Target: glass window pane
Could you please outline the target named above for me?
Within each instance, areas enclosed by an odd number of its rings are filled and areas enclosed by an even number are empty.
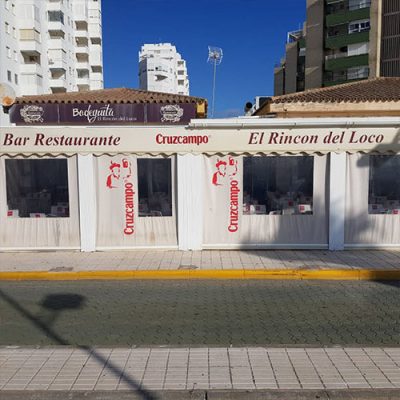
[[[313,206],[313,156],[300,156],[292,157],[279,156],[275,157],[244,157],[244,169],[243,186],[244,190],[243,199],[243,214],[262,214],[277,215],[312,214]]]
[[[6,184],[8,211],[7,215],[10,217],[69,217],[68,167],[66,159],[43,159],[39,160],[17,159],[5,159],[6,175]]]
[[[154,216],[172,216],[172,190],[171,167],[171,159],[137,159],[138,167],[139,211],[139,217]]]
[[[399,172],[400,168],[400,156],[378,155],[374,155],[370,157],[369,184],[368,209],[369,214],[400,214],[400,176]]]

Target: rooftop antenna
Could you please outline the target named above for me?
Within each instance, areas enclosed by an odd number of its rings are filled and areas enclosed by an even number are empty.
[[[207,62],[209,62],[213,64],[213,81],[212,100],[212,104],[211,117],[215,116],[214,115],[215,94],[216,78],[216,66],[220,64],[222,61],[223,56],[223,52],[221,48],[212,46],[208,46],[208,58]]]

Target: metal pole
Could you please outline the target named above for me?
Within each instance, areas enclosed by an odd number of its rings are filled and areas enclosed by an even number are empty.
[[[214,59],[214,65],[213,82],[212,100],[212,112],[211,116],[213,119],[214,115],[214,111],[215,97],[215,93],[216,75],[216,59]]]

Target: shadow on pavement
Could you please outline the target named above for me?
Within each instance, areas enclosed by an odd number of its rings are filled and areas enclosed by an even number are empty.
[[[25,318],[26,318],[50,338],[59,345],[67,346],[71,344],[52,329],[51,326],[63,310],[72,309],[82,308],[86,299],[82,296],[77,294],[54,294],[46,296],[42,301],[41,306],[52,314],[46,322],[36,317],[22,306],[13,298],[0,290],[0,298],[6,302]],[[94,357],[98,362],[103,364],[110,371],[128,385],[131,389],[135,391],[136,396],[146,400],[157,400],[156,396],[141,387],[133,378],[126,374],[117,366],[112,363],[94,349],[87,346],[78,345],[77,348],[86,352],[92,357]]]

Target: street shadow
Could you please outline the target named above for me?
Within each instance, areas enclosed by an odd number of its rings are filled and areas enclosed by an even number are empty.
[[[59,345],[64,346],[71,346],[71,344],[55,331],[52,326],[56,320],[60,316],[63,311],[83,308],[85,303],[85,297],[78,294],[68,293],[55,294],[47,295],[39,305],[46,311],[46,318],[40,318],[34,315],[26,309],[16,300],[0,289],[0,298],[10,305],[18,313],[29,321],[49,338]],[[127,374],[118,366],[112,363],[95,349],[88,346],[77,345],[79,346],[75,347],[86,352],[91,357],[100,363],[123,382],[127,384],[132,392],[133,390],[136,396],[140,396],[144,400],[156,400],[159,398],[147,390],[142,388],[139,383],[135,381],[132,377]]]

